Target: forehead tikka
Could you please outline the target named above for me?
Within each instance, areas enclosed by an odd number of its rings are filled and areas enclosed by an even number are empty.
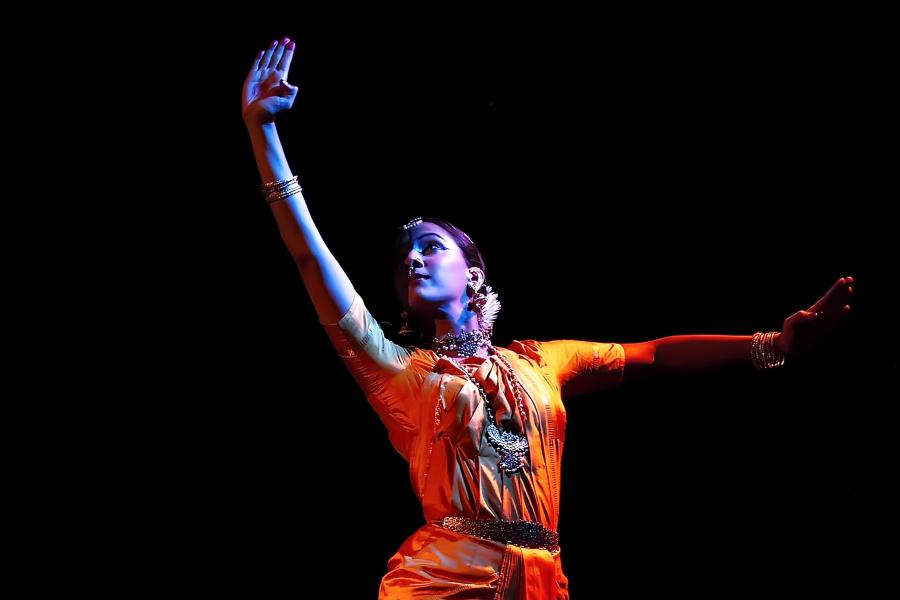
[[[402,230],[406,231],[422,223],[423,221],[422,217],[418,217],[411,220],[407,223],[402,226]]]

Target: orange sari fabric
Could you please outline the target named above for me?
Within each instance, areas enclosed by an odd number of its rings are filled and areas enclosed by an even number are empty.
[[[516,369],[527,419],[522,423],[509,373],[499,360],[470,357],[461,360],[462,366],[429,350],[401,346],[389,340],[357,294],[346,314],[337,323],[323,324],[335,348],[385,426],[393,447],[408,461],[411,484],[421,503],[426,524],[410,536],[388,563],[388,571],[382,581],[379,598],[568,598],[567,580],[561,568],[560,553],[508,545],[446,530],[439,526],[445,515],[509,521],[529,520],[556,531],[559,517],[561,459],[565,436],[565,398],[614,386],[622,380],[625,352],[620,344],[573,340],[515,341],[507,348],[495,347]],[[500,457],[485,437],[485,414],[482,396],[463,374],[463,368],[486,389],[498,423],[505,429],[526,433],[530,447],[528,464],[520,473],[506,474],[498,468]]]

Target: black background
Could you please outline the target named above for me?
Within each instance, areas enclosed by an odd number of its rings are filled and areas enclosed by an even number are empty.
[[[397,322],[388,266],[393,228],[420,213],[445,216],[469,232],[485,254],[490,279],[504,304],[494,339],[594,339],[629,342],[682,333],[749,333],[779,328],[784,317],[811,304],[841,275],[856,277],[854,312],[841,332],[813,358],[773,373],[725,372],[661,380],[571,401],[561,523],[564,562],[574,597],[642,598],[682,592],[697,597],[887,598],[896,594],[898,473],[896,216],[897,57],[890,18],[872,5],[839,3],[813,8],[651,9],[384,9],[257,7],[189,15],[150,8],[51,11],[28,18],[18,56],[13,123],[24,127],[26,246],[26,418],[23,452],[28,591],[35,598],[217,598],[374,597],[387,559],[422,520],[401,459],[328,343],[258,188],[259,179],[240,115],[240,86],[256,50],[285,34],[299,43],[290,79],[302,89],[293,110],[278,122],[286,150],[321,232],[378,319]]]

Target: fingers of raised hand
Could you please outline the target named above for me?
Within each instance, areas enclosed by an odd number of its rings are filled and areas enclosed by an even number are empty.
[[[286,79],[293,58],[296,45],[290,38],[286,37],[279,40],[273,40],[267,48],[258,52],[252,64],[251,72],[264,71],[279,71],[281,74],[280,79]]]
[[[273,40],[267,49],[260,62],[259,69],[286,71],[290,64],[295,46],[295,43],[285,36],[280,40]]]
[[[283,71],[284,75],[284,78],[287,78],[296,45],[293,40],[289,40],[285,47],[284,52],[279,63],[276,67],[277,70]]]
[[[280,40],[275,47],[270,59],[268,66],[269,69],[277,69],[283,55],[286,46],[290,40],[286,37]]]
[[[255,72],[260,68],[260,64],[263,57],[265,53],[265,50],[259,50],[256,55],[251,66],[251,72]]]
[[[271,59],[279,45],[279,40],[273,40],[266,49],[264,54],[260,62],[259,68],[264,70],[269,68],[269,66]]]

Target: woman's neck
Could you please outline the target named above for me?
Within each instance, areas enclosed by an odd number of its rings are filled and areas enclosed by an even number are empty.
[[[448,318],[444,319],[438,319],[434,321],[435,338],[456,337],[479,329],[480,325],[476,314],[468,310],[463,310],[459,317],[452,319]],[[477,356],[485,358],[489,356],[490,343],[488,338],[485,344],[481,345],[473,354],[445,348],[441,352],[453,357]]]
[[[442,337],[448,335],[459,335],[465,332],[472,331],[479,328],[477,316],[474,312],[466,310],[458,317],[454,319],[453,318],[439,319],[435,320],[434,325],[435,337]]]

